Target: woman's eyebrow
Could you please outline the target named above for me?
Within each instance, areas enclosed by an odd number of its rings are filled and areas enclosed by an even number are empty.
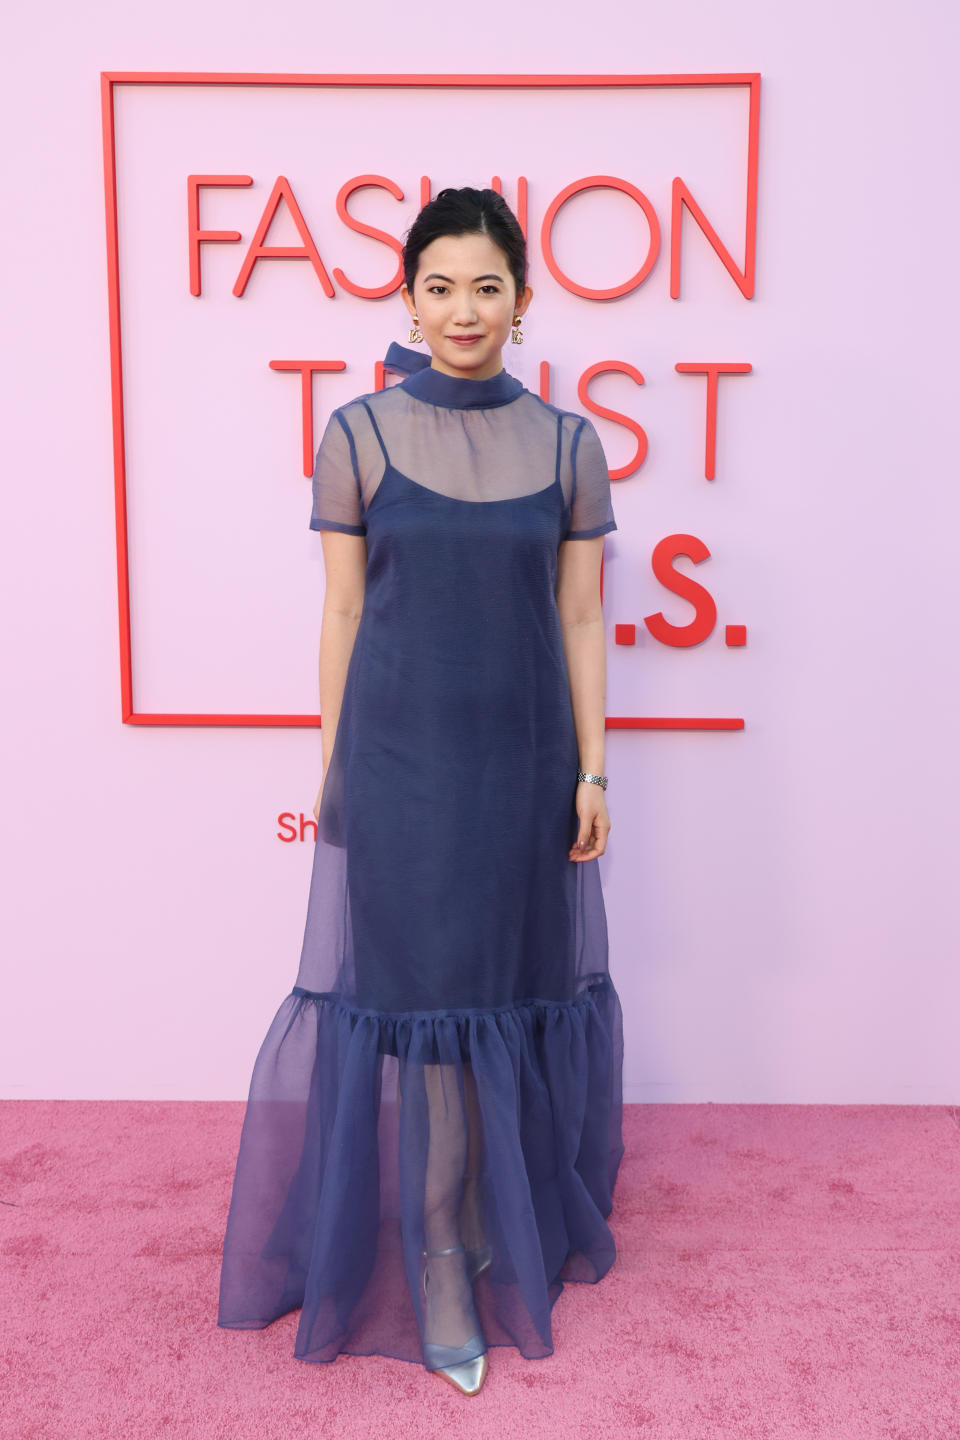
[[[490,273],[475,277],[471,283],[477,283],[481,280],[494,280],[502,282],[502,277],[498,274]],[[432,279],[439,279],[451,284],[455,283],[451,278],[440,274],[436,272],[432,272],[425,277],[424,283]]]

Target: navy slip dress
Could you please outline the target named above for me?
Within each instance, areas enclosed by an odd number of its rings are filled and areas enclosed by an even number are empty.
[[[473,1285],[486,1345],[511,1344],[529,1359],[552,1354],[551,1309],[566,1280],[597,1282],[616,1258],[608,1219],[622,1152],[622,1014],[608,968],[606,923],[598,861],[573,862],[578,751],[556,595],[559,544],[614,531],[609,472],[591,421],[542,401],[505,370],[481,380],[445,375],[424,354],[393,343],[384,363],[406,378],[334,410],[317,451],[310,525],[366,537],[365,595],[323,790],[299,973],[257,1055],[246,1108],[223,1247],[218,1325],[258,1329],[299,1307],[295,1354],[305,1361],[332,1361],[341,1351],[423,1361],[424,1319],[421,1263],[430,1206],[471,1203],[493,1257]]]

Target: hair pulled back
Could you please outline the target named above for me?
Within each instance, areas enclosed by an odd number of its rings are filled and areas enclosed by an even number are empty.
[[[433,240],[450,235],[485,234],[503,251],[516,286],[515,300],[526,285],[526,242],[518,220],[502,196],[492,188],[478,189],[468,186],[460,188],[447,187],[439,191],[436,197],[422,208],[405,236],[402,253],[404,279],[411,296],[421,253]]]

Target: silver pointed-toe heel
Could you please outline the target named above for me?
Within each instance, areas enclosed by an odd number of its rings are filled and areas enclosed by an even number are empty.
[[[461,1393],[468,1396],[476,1395],[482,1387],[488,1368],[488,1359],[486,1348],[479,1356],[475,1353],[478,1345],[486,1345],[477,1319],[478,1332],[459,1348],[431,1342],[423,1341],[424,1359],[429,1372],[450,1383]],[[462,1243],[451,1247],[432,1251],[422,1250],[425,1259],[435,1255],[446,1255],[465,1251],[466,1247]],[[423,1292],[426,1299],[428,1271],[425,1266],[423,1274]]]

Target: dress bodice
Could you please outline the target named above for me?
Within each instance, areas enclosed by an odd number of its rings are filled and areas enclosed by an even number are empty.
[[[413,489],[473,504],[530,499],[541,509],[549,490],[556,512],[554,551],[563,539],[590,538],[617,529],[611,502],[609,471],[597,432],[588,418],[545,402],[504,369],[485,379],[451,376],[431,366],[428,356],[393,342],[388,349],[384,365],[405,375],[400,383],[359,396],[332,412],[316,455],[310,527],[368,535],[376,495],[387,477],[397,499],[397,473],[406,481],[408,496],[414,500]],[[464,513],[463,522],[478,527],[479,518]],[[426,517],[422,495],[416,508]]]

